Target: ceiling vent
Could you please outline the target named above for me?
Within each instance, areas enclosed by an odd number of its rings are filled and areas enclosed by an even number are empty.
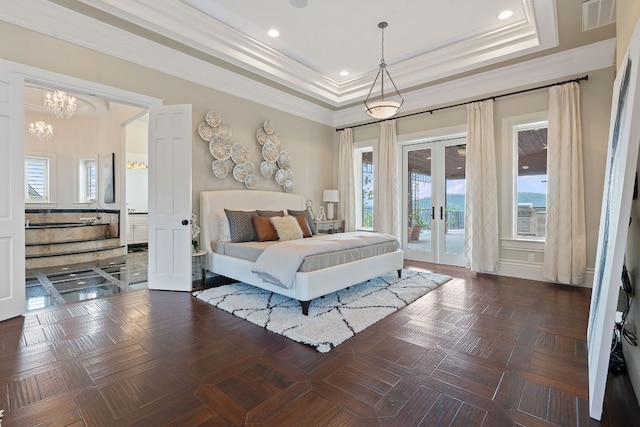
[[[594,29],[615,22],[616,20],[616,11],[615,0],[588,0],[583,2],[582,19],[582,27],[583,31]]]

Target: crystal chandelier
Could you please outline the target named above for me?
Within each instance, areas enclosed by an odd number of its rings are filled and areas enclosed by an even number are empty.
[[[384,29],[388,26],[388,22],[380,22],[378,26],[382,31],[382,56],[378,72],[376,76],[365,101],[366,113],[370,116],[377,119],[386,119],[396,115],[404,101],[390,75],[386,67],[386,63],[384,59]],[[385,100],[384,95],[384,82],[385,74],[386,74],[401,102]],[[370,101],[371,94],[379,77],[381,78],[381,96],[379,101]]]
[[[48,140],[52,138],[53,134],[53,130],[52,126],[44,121],[39,120],[30,124],[28,131],[31,136],[39,139],[40,140]]]
[[[51,93],[47,93],[44,103],[47,108],[53,112],[56,117],[61,118],[70,118],[75,112],[77,108],[75,97],[71,96],[63,91],[54,91],[53,96]]]

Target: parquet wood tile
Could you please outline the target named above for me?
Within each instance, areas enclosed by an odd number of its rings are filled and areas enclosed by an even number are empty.
[[[421,263],[406,263],[411,268],[452,275],[454,279],[324,354],[275,334],[182,293],[144,290],[46,309],[0,323],[0,408],[6,411],[2,426],[262,426],[548,426],[622,426],[640,418],[640,412],[627,376],[610,376],[602,423],[588,418],[586,331],[591,290],[475,273],[462,269]]]

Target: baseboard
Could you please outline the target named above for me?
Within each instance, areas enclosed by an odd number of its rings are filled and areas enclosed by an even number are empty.
[[[544,282],[550,282],[549,280],[543,277],[543,263],[538,263],[526,262],[514,260],[501,259],[500,264],[499,271],[495,273],[497,275],[520,278]],[[575,286],[592,288],[593,283],[594,273],[594,269],[587,269],[584,283]]]

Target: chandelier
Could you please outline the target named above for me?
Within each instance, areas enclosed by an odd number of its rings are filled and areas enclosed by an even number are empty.
[[[384,29],[388,26],[388,22],[380,22],[378,26],[382,31],[382,56],[378,72],[371,87],[364,103],[366,108],[366,113],[370,116],[377,119],[386,119],[396,115],[404,101],[390,75],[386,67],[386,64],[384,58]],[[395,101],[385,100],[384,85],[385,74],[386,74],[401,102]],[[374,101],[369,101],[373,90],[379,77],[381,81],[380,100]]]
[[[56,117],[61,118],[70,118],[75,112],[77,108],[75,97],[71,96],[63,91],[54,91],[53,96],[51,93],[47,93],[44,103],[47,108],[53,112]]]
[[[39,139],[40,140],[48,140],[52,138],[53,134],[53,130],[52,126],[44,121],[39,120],[30,124],[28,131],[31,136]]]

